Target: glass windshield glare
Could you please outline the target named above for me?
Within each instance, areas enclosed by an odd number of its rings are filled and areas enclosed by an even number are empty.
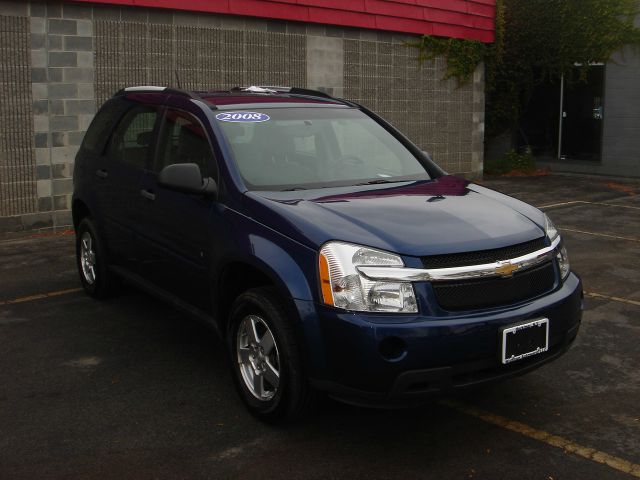
[[[236,163],[249,190],[277,190],[308,189],[352,185],[372,182],[377,183],[431,179],[421,162],[405,146],[376,122],[357,109],[345,108],[277,108],[221,112],[216,115],[217,120],[231,146]]]

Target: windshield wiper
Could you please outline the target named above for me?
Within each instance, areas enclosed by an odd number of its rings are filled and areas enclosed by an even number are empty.
[[[296,191],[307,190],[306,188],[298,187],[294,187],[290,188],[281,190],[282,191]]]
[[[389,183],[396,183],[400,182],[398,180],[394,181],[385,179],[374,179],[376,180],[365,181],[367,182],[357,183],[353,185],[355,186],[368,185],[382,184]]]

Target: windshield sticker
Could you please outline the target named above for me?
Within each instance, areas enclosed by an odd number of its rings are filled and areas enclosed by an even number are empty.
[[[216,119],[220,121],[231,122],[249,122],[247,123],[264,122],[270,120],[269,115],[263,113],[253,112],[223,112],[216,115]]]

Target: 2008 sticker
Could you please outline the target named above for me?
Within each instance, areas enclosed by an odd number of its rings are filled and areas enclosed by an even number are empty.
[[[222,112],[217,114],[216,117],[217,120],[228,122],[262,122],[270,120],[270,116],[266,114],[257,112]]]

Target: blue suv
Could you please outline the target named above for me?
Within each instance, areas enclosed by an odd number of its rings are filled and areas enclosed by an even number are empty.
[[[437,393],[464,389],[529,371],[563,354],[575,338],[581,321],[582,285],[571,270],[562,238],[547,216],[534,207],[461,178],[448,175],[395,128],[363,106],[315,91],[294,88],[256,87],[197,93],[162,87],[130,87],[119,92],[100,108],[75,159],[73,208],[78,267],[83,288],[94,298],[105,298],[124,279],[212,326],[225,342],[238,391],[250,411],[264,420],[283,421],[307,412],[317,392],[326,392],[334,398],[363,405],[403,405],[420,403]]]

